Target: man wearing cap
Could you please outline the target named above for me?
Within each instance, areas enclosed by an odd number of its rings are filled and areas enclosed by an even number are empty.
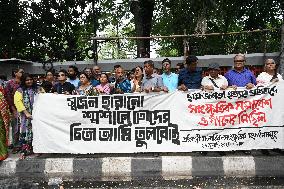
[[[171,72],[171,61],[167,58],[162,61],[162,62],[164,73],[163,72],[162,76],[164,87],[164,91],[167,92],[167,91],[172,92],[176,90],[178,86],[178,75],[174,73]]]
[[[225,76],[228,82],[228,85],[234,88],[235,89],[238,87],[245,87],[248,89],[252,89],[256,84],[256,78],[252,72],[244,67],[245,61],[245,55],[241,54],[237,54],[234,58],[234,68],[226,73],[224,76]]]
[[[179,86],[178,89],[183,91],[187,91],[189,89],[199,89],[201,88],[202,74],[202,68],[198,67],[197,68],[198,59],[196,56],[192,55],[191,55],[187,57],[186,60],[187,67],[181,70],[178,77],[178,82]]]
[[[218,63],[210,63],[208,67],[209,74],[210,75],[203,78],[201,84],[203,89],[206,90],[217,90],[219,89],[224,90],[228,87],[228,83],[227,79],[223,76],[219,74],[220,72],[220,67]]]

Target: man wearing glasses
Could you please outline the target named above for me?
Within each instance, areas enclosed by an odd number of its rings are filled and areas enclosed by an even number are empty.
[[[237,54],[234,58],[234,68],[226,73],[224,76],[226,77],[229,86],[235,89],[238,87],[246,87],[246,89],[252,89],[256,84],[256,78],[252,72],[244,67],[245,61],[245,55],[241,54]]]
[[[72,94],[75,89],[74,85],[69,82],[65,81],[67,80],[67,71],[65,70],[60,70],[58,76],[58,83],[55,84],[52,90],[53,93],[58,94],[65,94],[67,95]]]

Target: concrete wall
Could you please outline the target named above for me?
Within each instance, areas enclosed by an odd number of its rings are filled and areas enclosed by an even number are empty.
[[[13,68],[24,68],[26,72],[33,74],[44,74],[45,72],[41,63],[17,63],[17,64],[9,62],[0,62],[0,73],[7,75],[9,79]],[[131,70],[133,68],[138,65],[143,66],[144,61],[149,60],[145,58],[141,58],[137,59],[126,59],[106,60],[102,60],[98,61],[98,66],[102,67],[102,71],[109,71],[113,70],[113,66],[119,64],[127,70]],[[199,60],[199,65],[197,66],[203,67],[207,67],[209,63],[218,62],[222,66],[233,66],[233,58],[236,54],[231,54],[229,55],[212,55],[198,56]],[[247,54],[246,57],[247,58],[246,65],[263,65],[264,60],[267,58],[272,58],[279,63],[279,57],[280,53],[276,52],[274,53],[261,53]],[[94,64],[92,60],[88,61],[76,61],[58,62],[54,62],[53,65],[55,70],[58,71],[61,69],[67,69],[71,65],[75,65],[81,70],[87,67],[90,68],[94,66]],[[172,67],[176,67],[176,64],[184,61],[183,57],[168,57],[172,62]],[[154,61],[155,67],[160,68],[162,67],[161,61],[167,57],[159,57],[161,58],[150,59]]]

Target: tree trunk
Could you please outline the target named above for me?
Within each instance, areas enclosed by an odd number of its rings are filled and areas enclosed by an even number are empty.
[[[135,28],[137,37],[149,37],[151,32],[152,26],[152,20],[155,3],[155,1],[153,0],[132,0],[130,4],[130,8],[131,12],[134,16]],[[139,58],[146,57],[150,57],[150,41],[149,39],[146,39],[142,40],[137,40],[137,57]]]

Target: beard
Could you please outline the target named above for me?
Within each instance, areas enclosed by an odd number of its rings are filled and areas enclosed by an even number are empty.
[[[68,76],[70,80],[75,80],[76,79],[76,75],[71,75],[69,74]]]

